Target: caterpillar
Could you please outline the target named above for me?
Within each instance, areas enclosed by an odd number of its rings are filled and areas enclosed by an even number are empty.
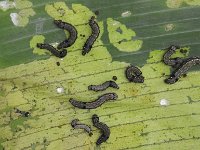
[[[177,66],[180,65],[183,61],[185,59],[183,59],[179,57],[173,58],[169,58],[173,55],[171,54],[174,54],[177,49],[181,49],[180,48],[179,46],[171,45],[168,49],[168,51],[164,54],[163,58],[163,62],[167,65],[175,67],[179,67]]]
[[[57,57],[62,58],[66,56],[67,54],[67,50],[64,49],[60,51],[56,50],[57,49],[52,46],[53,45],[47,44],[37,43],[37,47],[41,49],[46,49],[50,51],[51,53]]]
[[[16,108],[14,109],[16,109],[15,113],[19,113],[24,117],[29,117],[30,115],[30,113],[25,111],[22,111]]]
[[[92,46],[98,37],[100,32],[99,26],[98,25],[96,21],[94,20],[95,18],[93,15],[89,21],[89,24],[92,30],[92,33],[86,41],[86,42],[83,47],[82,54],[82,55],[86,55],[91,50]]]
[[[165,79],[165,83],[169,84],[173,84],[173,83],[177,82],[180,77],[181,76],[185,74],[186,74],[186,73],[192,66],[196,65],[200,65],[200,57],[191,57],[187,59],[178,67],[178,68],[173,71],[169,78]]]
[[[90,126],[80,123],[78,123],[79,121],[79,119],[74,119],[73,121],[72,119],[71,126],[75,129],[83,129],[90,134],[88,135],[90,136],[94,135],[93,134]]]
[[[88,90],[92,90],[98,92],[96,91],[101,91],[105,90],[109,87],[110,87],[114,88],[119,89],[119,87],[116,82],[112,81],[107,81],[102,84],[98,85],[90,85],[88,86]]]
[[[102,134],[101,135],[96,142],[96,145],[99,145],[104,142],[107,141],[107,140],[110,136],[110,131],[109,127],[105,124],[101,122],[99,122],[99,118],[98,115],[94,114],[92,117],[92,121],[94,126],[99,129],[101,130]]]
[[[98,97],[99,98],[91,102],[84,102],[78,101],[72,98],[69,99],[69,102],[75,107],[77,107],[81,109],[94,109],[101,106],[103,103],[109,100],[116,100],[118,97],[119,96],[115,93],[108,93],[104,94]]]
[[[144,81],[144,76],[143,78],[142,73],[139,69],[139,68],[136,67],[132,65],[127,67],[125,72],[126,76],[127,79],[131,82],[139,83],[143,83]]]
[[[58,27],[62,29],[67,30],[69,33],[69,37],[70,38],[66,39],[57,46],[57,49],[60,49],[69,47],[74,44],[77,38],[77,31],[75,27],[71,24],[66,22],[62,22],[61,20],[54,20],[54,24]]]

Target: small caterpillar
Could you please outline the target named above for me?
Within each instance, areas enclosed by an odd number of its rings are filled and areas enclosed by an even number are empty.
[[[94,135],[93,134],[90,126],[80,123],[78,123],[79,119],[74,119],[73,121],[72,119],[71,126],[75,129],[83,129],[90,134],[88,135],[90,136]]]
[[[77,31],[75,27],[71,24],[64,22],[63,22],[60,20],[54,20],[54,24],[58,27],[62,29],[67,30],[69,33],[69,37],[70,38],[66,39],[57,46],[57,49],[65,48],[69,47],[74,44],[77,38]]]
[[[172,84],[176,82],[177,82],[181,75],[187,74],[186,73],[192,66],[196,65],[200,65],[200,57],[191,57],[187,59],[175,70],[173,72],[170,76],[169,78],[165,79],[165,82],[168,84]]]
[[[82,54],[83,55],[87,54],[91,50],[92,46],[98,37],[100,32],[99,26],[98,25],[96,21],[95,23],[95,19],[94,21],[95,17],[93,15],[89,21],[89,24],[92,30],[92,33],[87,40],[83,47]]]
[[[22,111],[16,108],[16,109],[15,113],[19,113],[24,117],[29,117],[30,115],[30,113],[25,111]]]
[[[96,91],[101,91],[105,90],[109,87],[110,87],[114,88],[119,89],[119,86],[115,83],[117,82],[111,81],[107,81],[102,84],[98,85],[90,85],[88,86],[88,90],[92,90],[98,92]]]
[[[144,81],[144,76],[143,78],[142,73],[139,69],[139,68],[136,67],[131,65],[132,66],[129,66],[127,67],[125,72],[126,76],[127,79],[131,82],[139,83],[143,83]]]
[[[46,49],[50,51],[51,53],[57,57],[62,58],[66,56],[67,54],[67,50],[64,49],[60,51],[56,50],[57,49],[52,46],[53,45],[47,44],[37,43],[37,47],[41,49]]]
[[[100,129],[102,133],[100,137],[98,139],[96,143],[96,145],[99,145],[104,142],[107,141],[107,140],[110,136],[110,131],[109,127],[105,124],[101,122],[99,122],[99,118],[95,113],[92,117],[92,121],[94,126],[99,129]]]
[[[163,59],[164,63],[167,65],[175,67],[179,67],[177,66],[180,65],[183,61],[184,59],[178,57],[174,58],[169,58],[173,55],[171,54],[174,54],[177,49],[181,49],[180,48],[179,46],[171,45],[168,49],[168,51],[164,54]]]
[[[108,93],[104,94],[98,97],[99,98],[91,102],[84,102],[78,101],[72,98],[70,98],[69,102],[75,107],[77,107],[81,109],[94,109],[101,106],[105,101],[110,100],[116,100],[118,97],[119,96],[115,93]]]

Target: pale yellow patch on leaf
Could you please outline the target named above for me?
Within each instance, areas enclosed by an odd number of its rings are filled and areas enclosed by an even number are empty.
[[[16,91],[18,92],[10,93],[6,96],[6,97],[8,104],[8,106],[12,106],[12,107],[23,104],[27,103],[27,99],[26,101],[23,97],[23,95],[21,91]]]
[[[124,25],[119,22],[116,21],[111,18],[108,18],[107,21],[107,31],[108,29],[110,43],[112,43],[119,51],[130,52],[137,51],[142,47],[143,41],[141,40],[136,40],[132,39],[136,36],[136,33],[131,29],[129,29]],[[118,31],[116,30],[119,30],[123,33],[121,33]]]

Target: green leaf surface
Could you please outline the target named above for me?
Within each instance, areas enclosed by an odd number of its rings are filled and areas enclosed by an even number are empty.
[[[74,149],[72,150],[95,149],[107,150],[130,149],[148,150],[189,149],[197,150],[200,146],[200,75],[199,66],[191,68],[185,77],[181,77],[179,81],[172,85],[165,84],[164,81],[173,69],[162,62],[162,58],[166,48],[173,44],[180,45],[185,52],[177,51],[172,57],[188,57],[200,55],[200,0],[194,0],[87,0],[68,0],[64,1],[48,0],[39,1],[27,0],[18,0],[16,1],[0,1],[0,76],[0,149],[12,150],[31,149],[40,150],[44,149],[53,150]],[[70,23],[75,26],[78,32],[78,37],[74,45],[68,48],[68,55],[63,59],[56,58],[47,51],[36,48],[36,43],[50,43],[55,46],[69,36],[69,33],[58,28],[53,24],[53,19],[60,19]],[[90,101],[107,92],[116,92],[119,98],[115,101],[107,102],[95,110],[82,110],[75,108],[69,103],[69,99],[73,98],[83,101]],[[90,53],[85,56],[81,56],[81,50],[91,31],[88,21],[95,14],[100,28],[100,34]],[[101,121],[110,126],[111,134],[108,141],[97,147],[96,142],[101,133],[92,124],[91,118],[92,114],[98,114]],[[131,64],[138,66],[143,73],[145,80],[144,84],[129,83],[124,73],[126,67]],[[88,85],[99,84],[112,79],[113,76],[117,76],[117,83],[120,88],[116,89],[109,88],[105,91],[98,92],[88,91]],[[92,127],[93,133],[91,137],[82,130],[74,130],[71,126],[71,121],[76,118]],[[31,112],[30,118],[24,118],[15,112],[14,108]],[[159,103],[164,99],[168,101],[165,107]],[[58,93],[56,88],[63,88],[64,92]],[[56,66],[58,61],[61,66]]]

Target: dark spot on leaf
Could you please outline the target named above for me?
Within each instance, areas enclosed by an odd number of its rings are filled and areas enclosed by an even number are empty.
[[[185,50],[181,49],[180,52],[184,54],[187,53],[187,50]]]
[[[47,141],[46,137],[45,139],[44,137],[43,143],[46,143]]]
[[[139,135],[143,136],[147,136],[149,133],[148,132],[144,133],[143,132]]]
[[[121,34],[123,33],[123,32],[120,27],[119,27],[115,30]]]
[[[187,77],[187,74],[183,74],[183,77]]]
[[[56,62],[57,66],[60,66],[60,62]]]
[[[98,16],[99,15],[99,11],[97,9],[94,13],[96,13],[94,14]]]
[[[117,76],[113,76],[112,78],[115,82],[117,80]]]

